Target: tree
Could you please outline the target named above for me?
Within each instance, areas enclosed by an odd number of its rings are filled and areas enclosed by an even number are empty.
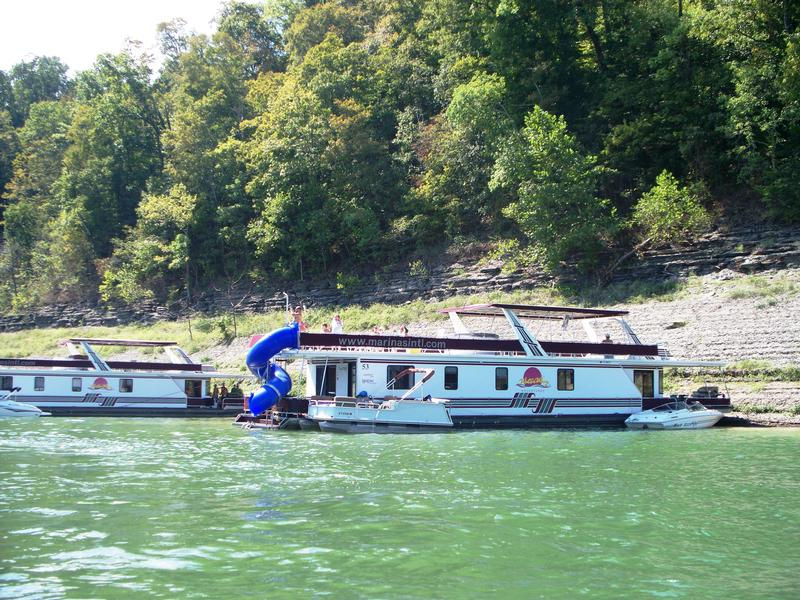
[[[728,65],[733,83],[733,89],[726,99],[727,118],[724,129],[731,143],[729,151],[741,183],[748,184],[762,194],[771,218],[792,222],[800,221],[800,194],[796,182],[800,162],[796,150],[800,141],[800,128],[797,124],[800,113],[800,95],[797,84],[798,44],[796,29],[800,21],[800,6],[795,2],[773,2],[769,0],[736,0],[719,4],[704,14],[699,35],[713,42],[729,59]]]
[[[2,197],[7,183],[11,180],[12,174],[13,160],[19,150],[19,142],[17,134],[12,124],[11,117],[7,111],[0,110],[0,197]],[[3,202],[0,200],[0,222],[2,222],[2,216]]]
[[[33,255],[35,246],[47,237],[51,223],[57,219],[63,207],[56,195],[55,184],[61,174],[63,157],[69,145],[67,134],[74,111],[74,105],[65,99],[59,101],[39,102],[32,106],[30,114],[23,127],[17,130],[20,150],[14,159],[12,177],[6,186],[4,218],[4,232],[5,242],[0,259],[0,271],[3,275],[0,290],[6,289],[5,297],[8,304],[14,297],[17,304],[29,302],[31,295],[27,291],[35,274]]]
[[[583,153],[572,135],[568,132],[565,119],[551,114],[536,106],[525,118],[525,125],[520,134],[514,133],[508,137],[498,157],[491,185],[511,189],[518,198],[502,212],[510,219],[516,222],[545,266],[554,270],[565,259],[577,257],[579,266],[585,269],[598,262],[598,255],[614,231],[616,224],[614,211],[607,200],[594,197],[600,171],[594,157]]]
[[[219,19],[218,31],[228,36],[237,45],[242,56],[246,57],[245,78],[252,79],[262,72],[283,70],[285,63],[285,56],[283,48],[283,41],[274,24],[265,18],[264,8],[248,2],[230,1],[223,6]]]
[[[15,127],[20,127],[26,120],[31,106],[37,102],[48,100],[57,100],[69,90],[70,84],[67,74],[68,68],[58,57],[37,56],[29,62],[24,61],[13,66],[9,78],[13,100],[10,110]]]
[[[133,225],[137,207],[149,178],[162,168],[164,159],[161,144],[161,135],[164,125],[149,83],[150,70],[145,63],[135,61],[128,53],[115,56],[101,55],[93,70],[81,73],[77,83],[77,97],[79,104],[68,135],[71,145],[64,157],[64,171],[58,184],[58,191],[65,202],[84,206],[86,222],[96,257],[107,257],[111,251],[111,241],[124,227]]]
[[[116,241],[113,255],[104,272],[100,290],[104,300],[115,298],[131,303],[147,298],[157,297],[162,300],[180,288],[187,290],[189,282],[188,269],[190,259],[188,230],[193,218],[197,199],[181,185],[176,185],[165,195],[146,194],[137,209],[137,225],[128,230],[125,238]]]

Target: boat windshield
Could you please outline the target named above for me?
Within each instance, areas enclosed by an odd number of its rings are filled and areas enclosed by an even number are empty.
[[[652,409],[655,412],[662,412],[682,410],[688,409],[686,404],[687,403],[680,401],[663,404]]]
[[[703,411],[707,410],[706,408],[702,403],[698,402],[694,402],[687,406],[690,411]]]

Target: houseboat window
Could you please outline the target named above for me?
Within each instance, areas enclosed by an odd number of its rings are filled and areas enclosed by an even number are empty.
[[[458,390],[458,368],[453,366],[449,366],[445,367],[444,382],[444,388],[447,390]]]
[[[558,369],[557,376],[557,389],[564,391],[570,391],[574,390],[574,369]]]
[[[414,373],[409,373],[397,379],[392,386],[387,384],[387,389],[404,390],[412,389],[414,382]],[[391,382],[398,374],[406,370],[414,367],[411,365],[391,365],[387,367],[387,382]]]
[[[38,376],[34,378],[34,391],[44,391],[45,389],[45,377],[41,376]]]
[[[82,380],[79,376],[78,378],[73,378],[72,381],[72,391],[74,392],[78,392],[82,391]]]
[[[202,380],[185,380],[185,392],[188,398],[202,398]]]
[[[129,393],[133,391],[133,379],[124,378],[119,380],[119,391],[122,393]]]
[[[650,398],[654,397],[654,373],[650,370],[634,370],[634,382],[644,398]]]
[[[495,370],[495,390],[508,390],[508,368],[504,367],[497,367]]]
[[[664,373],[663,369],[658,369],[657,374],[658,372],[658,394],[659,396],[663,396],[663,383]]]
[[[11,391],[13,387],[13,377],[9,376],[2,376],[0,379],[0,390]]]

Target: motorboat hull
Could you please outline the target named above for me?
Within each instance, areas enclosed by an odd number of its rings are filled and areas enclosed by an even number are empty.
[[[359,433],[389,433],[398,434],[421,433],[437,433],[448,432],[453,430],[452,426],[430,426],[408,423],[363,422],[351,421],[319,421],[318,426],[321,431],[335,433],[346,433],[350,434]]]
[[[310,403],[307,418],[315,422],[321,431],[343,433],[421,433],[452,430],[453,424],[446,404],[442,402],[406,399],[388,401],[381,404],[340,401],[323,401]]]
[[[0,417],[31,418],[36,418],[42,416],[49,416],[50,413],[43,412],[38,408],[34,406],[10,400],[0,401]]]
[[[706,429],[712,427],[722,418],[723,414],[715,410],[691,411],[686,410],[673,413],[657,414],[646,411],[631,416],[625,422],[626,426],[631,429],[669,430],[686,429]]]

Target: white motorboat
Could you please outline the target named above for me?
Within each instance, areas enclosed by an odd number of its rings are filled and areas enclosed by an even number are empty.
[[[438,399],[427,396],[417,399],[412,397],[414,393],[421,390],[423,385],[431,379],[434,373],[434,369],[417,369],[411,368],[398,373],[395,379],[411,376],[415,373],[423,373],[422,378],[400,398],[385,399],[381,402],[375,402],[367,398],[344,398],[340,397],[313,399],[309,401],[307,419],[315,423],[323,431],[346,433],[417,433],[446,430],[453,427],[446,400]]]
[[[633,429],[703,429],[712,427],[724,416],[720,411],[707,408],[698,402],[673,401],[654,408],[634,414],[627,418],[625,422],[626,426]]]
[[[30,417],[49,416],[50,413],[43,412],[35,406],[15,401],[12,398],[14,393],[21,388],[14,388],[10,391],[0,392],[0,407],[0,417]]]

